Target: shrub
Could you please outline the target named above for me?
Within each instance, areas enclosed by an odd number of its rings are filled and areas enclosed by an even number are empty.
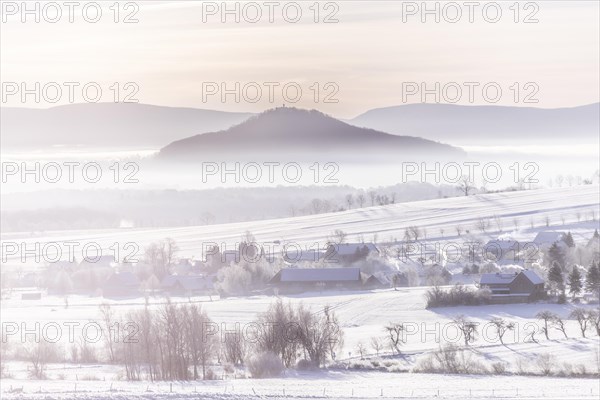
[[[296,367],[297,370],[304,371],[310,370],[317,369],[317,367],[314,362],[304,359],[302,359],[297,362]]]
[[[494,374],[500,375],[505,374],[506,370],[506,364],[505,364],[501,362],[496,362],[492,364],[492,367]]]
[[[490,303],[491,295],[490,289],[486,288],[475,290],[468,288],[460,284],[457,284],[447,291],[445,291],[436,286],[428,290],[425,295],[427,303],[427,308],[464,305],[477,305]]]
[[[248,361],[247,366],[250,373],[253,378],[263,378],[280,376],[284,369],[281,359],[275,354],[271,352],[264,352],[256,355]]]
[[[554,366],[555,359],[553,355],[548,353],[544,353],[546,354],[541,354],[537,357],[536,362],[536,363],[542,374],[547,376],[551,374]]]
[[[418,362],[414,372],[431,373],[469,374],[483,374],[488,372],[484,365],[473,358],[472,353],[459,349],[456,345],[449,344],[429,354]]]

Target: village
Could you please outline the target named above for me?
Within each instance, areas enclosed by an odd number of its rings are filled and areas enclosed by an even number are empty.
[[[573,263],[580,265],[579,277],[583,280],[598,259],[600,240],[596,229],[585,243],[575,243],[570,232],[553,230],[539,232],[527,242],[501,238],[491,239],[477,248],[471,238],[445,244],[446,253],[438,246],[412,239],[395,244],[353,243],[330,243],[321,250],[302,250],[300,246],[291,246],[281,253],[265,252],[263,247],[255,242],[251,233],[245,232],[245,240],[238,245],[238,250],[221,250],[216,246],[209,249],[202,260],[177,256],[177,243],[170,239],[154,244],[147,250],[142,260],[135,263],[118,262],[113,256],[105,255],[88,260],[48,263],[37,271],[24,272],[6,265],[2,278],[2,298],[20,295],[23,300],[38,300],[47,295],[63,296],[86,295],[117,299],[145,296],[186,297],[210,295],[219,297],[259,294],[277,295],[336,290],[367,290],[413,286],[471,284],[491,290],[490,303],[528,302],[547,298],[549,291],[555,294],[564,289]],[[559,276],[565,274],[564,281],[558,282],[548,273],[557,264],[560,268]],[[245,282],[233,271],[248,271],[249,280]],[[590,296],[582,287],[575,295]]]

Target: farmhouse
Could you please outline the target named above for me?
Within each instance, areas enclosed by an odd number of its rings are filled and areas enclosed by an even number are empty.
[[[366,257],[372,253],[380,253],[374,243],[341,243],[339,244],[330,244],[325,253],[325,258],[330,261],[347,262],[353,262],[365,259]]]
[[[361,273],[360,268],[287,268],[281,270],[273,277],[269,283],[281,292],[290,293],[297,293],[307,291],[339,289],[353,289],[355,290],[380,288],[384,286],[375,276],[371,276]]]
[[[518,273],[496,273],[482,274],[479,285],[481,288],[487,287],[492,291],[492,303],[517,303],[533,301],[541,298],[545,296],[544,280],[531,270],[525,270]]]
[[[517,262],[517,255],[520,249],[520,242],[513,240],[489,240],[484,247],[485,256],[486,260],[494,261],[509,260],[512,262]]]
[[[563,241],[566,236],[565,232],[555,231],[542,231],[537,234],[533,241],[539,248],[547,248],[558,242]]]

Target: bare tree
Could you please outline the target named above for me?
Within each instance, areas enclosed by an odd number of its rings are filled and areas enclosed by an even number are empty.
[[[339,229],[335,229],[330,238],[332,243],[340,244],[344,243],[346,241],[347,235],[345,232]]]
[[[281,359],[286,367],[291,367],[295,362],[299,344],[298,338],[299,336],[299,329],[297,323],[297,315],[289,302],[286,306],[280,299],[274,303],[270,305],[269,309],[259,317],[259,323],[263,328],[265,334],[259,335],[258,342],[258,348],[260,352],[271,352],[278,355]]]
[[[461,225],[459,224],[455,226],[455,229],[457,233],[457,236],[461,236],[462,231],[463,229]]]
[[[185,334],[185,339],[187,343],[187,349],[193,369],[193,379],[199,379],[198,366],[202,367],[202,379],[206,380],[206,368],[208,364],[217,352],[218,343],[215,336],[210,333],[207,329],[212,322],[206,313],[197,304],[192,304],[183,309],[183,314]]]
[[[398,353],[396,354],[401,354],[400,346],[403,344],[404,340],[403,332],[405,327],[400,323],[391,323],[384,328],[388,334],[388,338],[390,347],[392,351]]]
[[[359,193],[356,197],[356,199],[358,203],[360,208],[364,207],[364,206],[366,199],[364,194],[363,193]]]
[[[553,327],[558,330],[562,332],[566,339],[568,339],[568,337],[566,333],[566,328],[564,320],[559,316],[555,315],[551,322]]]
[[[299,330],[299,339],[301,344],[309,359],[318,367],[329,358],[335,359],[337,350],[343,345],[343,333],[339,327],[339,323],[336,316],[327,305],[319,315],[317,315],[300,305],[297,311]]]
[[[476,223],[476,228],[481,232],[486,232],[487,226],[488,228],[488,223],[486,219],[482,218],[479,218]]]
[[[376,192],[372,191],[371,191],[368,193],[370,198],[371,204],[371,206],[374,206],[376,197],[377,196]]]
[[[348,209],[351,209],[353,204],[354,204],[354,198],[352,194],[347,194],[345,198],[346,203],[348,207]]]
[[[457,189],[458,190],[466,196],[469,196],[470,192],[475,189],[475,187],[472,180],[469,176],[465,175],[463,175],[460,179]]]
[[[380,338],[376,337],[372,337],[370,341],[371,348],[375,351],[377,356],[379,356],[380,351],[383,349],[383,342]]]
[[[536,314],[536,318],[541,320],[544,322],[544,326],[542,327],[542,331],[544,334],[547,340],[549,340],[549,323],[551,323],[557,316],[553,313],[549,311],[545,310],[546,311],[541,311]]]
[[[115,354],[114,345],[116,341],[115,338],[114,312],[111,308],[109,304],[104,303],[99,306],[101,318],[103,324],[102,329],[104,331],[102,335],[108,349],[109,357],[110,362],[115,362]]]
[[[312,213],[313,214],[318,214],[322,212],[323,208],[323,201],[320,199],[316,198],[311,201],[310,205]]]
[[[30,370],[30,374],[37,379],[44,379],[47,364],[52,361],[55,356],[55,349],[53,348],[53,344],[48,342],[42,338],[42,340],[34,340],[27,343],[25,350],[28,360],[31,364],[32,369]]]
[[[357,345],[357,350],[360,356],[361,360],[364,359],[364,354],[366,350],[364,344],[361,342],[360,341]]]
[[[589,320],[589,317],[587,311],[582,308],[576,308],[570,313],[570,317],[575,319],[578,323],[583,337],[585,338],[586,336],[586,332]]]
[[[595,328],[597,336],[600,336],[600,310],[592,310],[588,312],[588,319],[589,321]]]
[[[408,227],[405,231],[405,237],[408,237],[409,241],[411,238],[417,241],[421,235],[421,230],[416,226],[413,225]]]
[[[459,315],[452,320],[456,325],[463,335],[464,340],[465,342],[465,346],[474,341],[477,334],[477,323],[472,321],[467,320],[464,315]]]
[[[490,322],[495,328],[499,339],[501,343],[501,344],[505,345],[504,344],[503,338],[507,331],[511,331],[515,329],[515,324],[511,322],[507,323],[504,319],[500,318],[493,318]]]

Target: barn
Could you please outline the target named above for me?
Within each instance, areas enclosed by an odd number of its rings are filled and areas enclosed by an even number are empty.
[[[518,303],[534,301],[544,297],[546,293],[544,287],[544,280],[531,270],[524,270],[518,273],[496,273],[482,274],[479,285],[481,288],[486,287],[490,289],[492,293],[492,303]]]
[[[342,289],[351,290],[372,289],[385,286],[376,277],[361,273],[360,268],[286,268],[279,271],[269,282],[272,287],[277,288],[280,293],[297,293],[309,291],[316,291]]]

